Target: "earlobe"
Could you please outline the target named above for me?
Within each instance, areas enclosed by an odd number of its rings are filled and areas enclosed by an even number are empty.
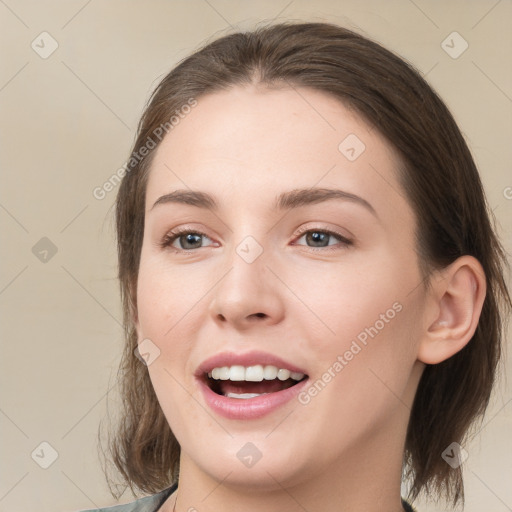
[[[442,271],[442,278],[433,284],[432,293],[429,306],[436,311],[436,318],[431,322],[420,343],[418,353],[418,359],[426,364],[437,364],[449,358],[464,348],[471,339],[477,327],[485,297],[486,289],[486,281],[484,272],[480,263],[473,256],[462,256]]]

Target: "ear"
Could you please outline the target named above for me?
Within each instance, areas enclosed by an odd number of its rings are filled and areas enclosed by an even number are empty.
[[[486,280],[484,271],[478,260],[471,256],[462,256],[440,272],[440,279],[432,281],[431,294],[427,303],[427,312],[430,318],[427,322],[428,328],[419,344],[418,359],[426,364],[437,364],[449,358],[465,347],[472,337],[477,327],[486,294]]]

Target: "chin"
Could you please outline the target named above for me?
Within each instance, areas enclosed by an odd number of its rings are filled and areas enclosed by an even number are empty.
[[[247,440],[251,436],[237,436],[229,441],[229,446],[218,444],[219,450],[205,450],[195,454],[199,456],[195,461],[195,465],[199,466],[204,473],[226,486],[242,489],[246,492],[252,490],[259,492],[281,490],[281,485],[297,485],[306,480],[311,469],[311,458],[307,465],[300,459],[305,458],[304,452],[300,446],[284,450],[275,444],[264,440],[252,442]],[[301,453],[301,458],[297,457],[297,452]]]

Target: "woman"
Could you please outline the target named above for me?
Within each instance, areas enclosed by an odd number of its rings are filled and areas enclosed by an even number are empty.
[[[184,60],[162,80],[145,110],[117,200],[119,271],[125,316],[126,346],[121,367],[125,412],[111,446],[114,461],[128,486],[153,495],[109,511],[337,511],[394,512],[413,509],[410,504],[422,491],[433,499],[443,495],[455,505],[464,499],[461,465],[467,454],[463,447],[470,425],[485,412],[500,356],[502,326],[510,301],[503,274],[505,256],[492,227],[479,175],[465,141],[445,105],[412,67],[376,43],[346,29],[328,23],[284,23],[219,38]],[[407,499],[400,497],[402,479],[412,482]]]

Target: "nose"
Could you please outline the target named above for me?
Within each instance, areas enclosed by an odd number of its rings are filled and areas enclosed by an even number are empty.
[[[230,269],[213,289],[210,307],[210,312],[215,322],[224,325],[230,324],[238,330],[245,330],[258,325],[272,325],[281,322],[284,316],[284,307],[283,286],[276,277],[276,272],[268,267],[269,262],[264,253],[253,262],[249,263],[235,253],[231,261]]]

